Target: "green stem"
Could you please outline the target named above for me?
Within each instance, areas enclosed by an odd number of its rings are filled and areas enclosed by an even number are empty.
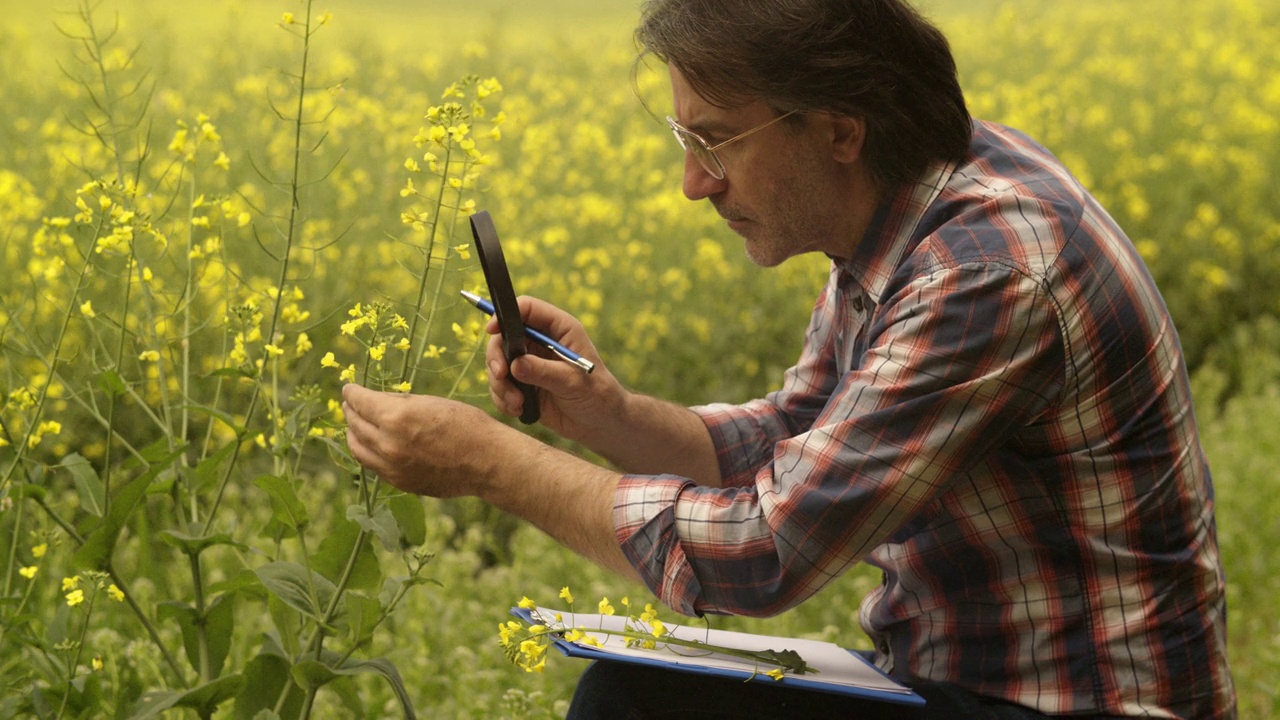
[[[432,256],[440,223],[440,209],[443,205],[443,196],[447,185],[448,169],[450,163],[452,146],[446,144],[442,176],[435,203],[435,216],[432,221],[425,255],[425,259],[414,306],[413,320],[408,334],[415,348],[419,347],[418,338],[418,325],[422,318],[422,309],[425,302]],[[412,381],[416,371],[416,363],[411,365],[412,353],[406,353],[400,373],[400,381]],[[433,302],[422,334],[423,342],[429,337],[436,303]],[[439,294],[439,286],[437,286],[437,299]]]
[[[63,717],[69,697],[74,677],[83,653],[84,641],[98,593],[96,589],[90,596],[83,623],[79,635],[75,652],[67,672],[66,684],[58,711],[57,718]]]

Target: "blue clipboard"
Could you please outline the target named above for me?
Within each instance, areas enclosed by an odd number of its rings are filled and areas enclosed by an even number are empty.
[[[687,663],[675,663],[656,654],[652,656],[620,655],[556,638],[552,643],[564,656],[595,660],[616,662],[661,668],[673,671],[746,681],[768,683],[783,687],[835,694],[891,703],[916,706],[925,706],[925,699],[904,686],[898,684],[856,652],[848,651],[851,656],[881,677],[897,686],[902,691],[892,691],[828,681],[807,675],[786,675],[780,680],[758,673]],[[538,623],[531,611],[523,608],[516,607],[511,609],[511,613],[531,624]]]

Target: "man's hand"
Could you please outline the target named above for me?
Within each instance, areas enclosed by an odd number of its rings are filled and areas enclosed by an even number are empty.
[[[435,497],[452,497],[482,494],[485,482],[496,474],[503,454],[494,451],[505,441],[524,437],[478,409],[462,403],[437,397],[372,391],[353,383],[343,387],[343,409],[348,425],[348,445],[355,459],[392,485],[407,492]]]
[[[634,572],[617,545],[612,518],[618,474],[548,446],[470,406],[443,398],[378,392],[351,383],[343,388],[343,408],[348,424],[347,442],[356,460],[390,484],[407,492],[436,497],[477,496],[505,511],[524,518],[570,548],[601,565],[634,578]]]
[[[574,365],[541,354],[526,354],[509,365],[504,358],[496,319],[486,327],[491,336],[485,357],[489,368],[491,397],[499,410],[514,417],[522,412],[523,396],[510,377],[539,388],[541,423],[564,437],[577,441],[629,472],[648,474],[672,473],[683,475],[705,485],[720,485],[720,473],[717,458],[705,425],[688,409],[626,390],[604,365],[580,322],[564,311],[536,298],[522,297],[518,299],[524,321],[596,363],[595,371],[587,375]],[[546,352],[535,347],[534,353]]]
[[[590,374],[583,373],[580,368],[555,358],[540,347],[531,345],[531,354],[517,359],[510,367],[504,357],[497,321],[492,319],[486,330],[491,334],[485,358],[489,369],[491,398],[499,411],[512,416],[520,416],[523,406],[523,395],[511,380],[513,373],[516,379],[539,388],[541,423],[562,436],[592,446],[593,436],[621,419],[620,409],[626,392],[601,361],[597,351],[580,322],[567,313],[541,300],[522,296],[518,301],[525,324],[536,328],[594,362],[597,368]]]

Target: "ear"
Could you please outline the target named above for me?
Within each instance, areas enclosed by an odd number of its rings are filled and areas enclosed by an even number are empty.
[[[861,118],[838,115],[831,115],[832,139],[832,156],[837,162],[851,164],[859,160],[866,137],[866,122]]]

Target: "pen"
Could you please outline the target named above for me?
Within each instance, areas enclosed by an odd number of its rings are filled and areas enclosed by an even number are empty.
[[[592,373],[595,364],[571,350],[541,332],[525,325],[525,332],[526,336],[543,346],[562,359],[575,365],[587,373]],[[494,315],[494,308],[491,302],[473,293],[463,290],[459,292],[470,304],[489,315]]]

